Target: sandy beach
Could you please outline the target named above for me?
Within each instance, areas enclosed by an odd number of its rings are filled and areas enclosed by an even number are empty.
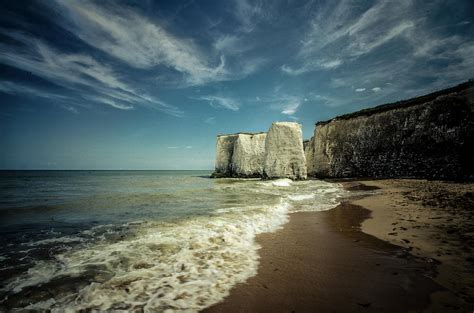
[[[354,195],[332,210],[321,212],[291,214],[289,223],[277,232],[258,235],[257,240],[261,247],[258,274],[247,281],[234,287],[224,301],[209,308],[204,312],[471,312],[474,307],[474,293],[473,248],[474,233],[472,214],[474,185],[416,180],[379,180],[375,181],[348,181],[341,184]],[[369,195],[361,196],[363,190],[372,190]]]
[[[381,239],[402,247],[414,255],[436,263],[438,274],[433,279],[438,283],[455,294],[466,312],[471,312],[474,307],[474,196],[474,184],[467,184],[420,180],[382,180],[380,181],[362,181],[363,185],[381,188],[377,195],[353,201],[352,203],[363,206],[371,211],[371,217],[362,223],[362,231]],[[445,304],[444,293],[433,294],[434,304]]]

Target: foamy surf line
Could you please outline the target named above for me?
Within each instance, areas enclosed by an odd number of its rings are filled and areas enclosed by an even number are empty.
[[[339,187],[322,182],[317,190],[311,190],[312,185],[305,183],[294,183],[284,180],[271,182],[271,187],[265,181],[264,189],[283,189],[278,205],[237,207],[233,207],[217,210],[215,215],[184,220],[172,223],[147,222],[131,224],[135,232],[133,237],[112,243],[97,243],[78,250],[57,255],[53,261],[40,261],[24,275],[12,281],[4,288],[18,294],[32,287],[53,285],[57,281],[65,277],[94,277],[76,292],[60,292],[51,299],[34,301],[22,308],[29,310],[71,311],[86,310],[135,310],[171,312],[176,311],[196,312],[224,299],[235,284],[243,282],[257,273],[259,246],[255,239],[258,234],[275,231],[280,228],[288,221],[289,213],[304,210],[320,211],[330,209],[338,204],[334,197]],[[320,203],[314,203],[320,196]]]

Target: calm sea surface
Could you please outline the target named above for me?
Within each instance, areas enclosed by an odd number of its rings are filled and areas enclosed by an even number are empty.
[[[233,179],[209,179],[210,171],[0,171],[0,311],[22,309],[63,311],[94,310],[197,311],[219,301],[227,295],[232,286],[256,274],[258,263],[258,246],[254,239],[258,233],[275,231],[287,221],[289,213],[297,211],[322,211],[336,206],[344,192],[340,185],[319,181],[307,181],[293,182],[289,180],[268,181]]]

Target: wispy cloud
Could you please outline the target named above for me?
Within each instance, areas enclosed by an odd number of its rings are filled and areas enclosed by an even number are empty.
[[[204,123],[209,124],[215,124],[216,120],[215,121],[215,117],[209,117],[205,119],[204,122]]]
[[[237,111],[240,109],[240,105],[237,101],[237,100],[227,97],[209,95],[207,96],[202,96],[194,99],[197,99],[195,100],[207,101],[212,107],[217,108],[223,108],[228,109],[233,111]]]
[[[267,105],[273,110],[276,110],[283,114],[293,118],[295,118],[294,116],[303,103],[309,100],[305,96],[293,95],[288,94],[281,90],[282,86],[277,85],[277,90],[270,95],[258,97],[253,101]]]
[[[343,64],[343,61],[340,59],[323,59],[319,60],[308,60],[304,62],[302,66],[296,67],[292,67],[286,64],[281,66],[281,70],[285,73],[293,76],[298,75],[318,69],[328,70],[336,68]]]
[[[0,81],[0,92],[7,93],[7,94],[25,97],[38,97],[47,99],[51,100],[61,108],[65,110],[75,114],[79,114],[78,106],[82,106],[78,102],[71,98],[67,96],[60,94],[43,90],[37,88],[14,82],[10,81]]]
[[[0,92],[6,93],[11,95],[33,97],[39,97],[51,100],[61,108],[75,114],[79,113],[77,106],[79,105],[75,100],[67,96],[60,94],[39,89],[29,86],[15,82],[9,81],[0,81]],[[73,103],[75,105],[70,105]]]
[[[297,69],[292,68],[292,67],[285,64],[280,67],[283,72],[290,75],[299,75],[307,71],[305,67],[306,66],[301,67]]]
[[[244,32],[249,33],[253,31],[261,20],[267,18],[270,8],[269,6],[264,6],[264,3],[261,1],[254,1],[250,2],[246,0],[236,0],[234,2],[235,8],[234,13],[237,19],[240,23],[240,30]]]
[[[316,71],[327,71],[331,78],[331,88],[349,88],[362,94],[363,88],[355,87],[360,85],[373,86],[367,89],[380,95],[398,94],[401,98],[445,87],[474,76],[474,40],[461,28],[468,29],[469,23],[457,22],[449,25],[441,24],[433,25],[432,17],[425,15],[427,11],[437,12],[446,5],[438,1],[423,3],[410,0],[394,1],[376,1],[372,4],[341,0],[343,1],[318,3],[318,8],[306,32],[302,35],[300,44],[296,57],[281,66],[282,72],[288,75],[295,76]],[[417,86],[420,81],[424,81],[425,89],[410,93],[408,86]],[[453,31],[446,31],[447,26]],[[426,83],[427,78],[432,82]],[[456,26],[456,33],[452,28]]]
[[[10,81],[0,81],[0,92],[2,92],[13,95],[25,95],[45,98],[52,99],[58,99],[62,100],[69,99],[69,97],[62,95],[54,93],[49,92],[25,85]]]
[[[241,56],[246,53],[256,48],[257,44],[253,39],[251,35],[244,33],[235,32],[231,34],[225,33],[219,35],[214,38],[213,47],[217,53],[228,56]],[[249,61],[255,62],[253,59]]]
[[[416,14],[424,10],[417,8],[415,2],[408,0],[396,1],[378,1],[372,6],[368,7],[348,1],[330,2],[320,7],[315,17],[312,21],[309,30],[303,37],[299,52],[295,60],[295,65],[291,66],[286,64],[281,68],[283,72],[292,75],[298,75],[317,70],[331,70],[356,60],[360,57],[371,53],[383,46],[396,40],[402,40],[404,46],[409,47],[413,52],[413,56],[404,56],[408,58],[425,57],[433,58],[440,57],[436,54],[440,47],[451,47],[467,40],[455,36],[443,35],[438,32],[432,32],[429,27],[425,26],[426,20],[425,16]],[[456,57],[452,53],[450,57]]]
[[[86,98],[88,98],[97,102],[101,103],[106,104],[114,108],[122,110],[130,110],[134,109],[134,106],[130,104],[128,104],[122,101],[120,103],[118,100],[114,99],[106,98],[98,96],[90,96]]]
[[[311,27],[303,38],[297,58],[300,64],[288,71],[289,66],[281,67],[284,72],[293,75],[297,75],[320,69],[330,70],[337,68],[345,63],[364,55],[400,36],[409,29],[414,27],[414,22],[405,18],[410,7],[410,0],[404,0],[399,2],[381,1],[361,12],[361,5],[357,5],[350,1],[339,1],[335,6],[333,1],[318,9],[318,13],[311,23]]]
[[[330,69],[339,67],[343,62],[342,60],[338,59],[332,59],[334,60],[329,60],[321,62],[319,65],[323,68]]]
[[[160,110],[171,115],[182,116],[182,110],[146,95],[140,94],[129,85],[121,80],[115,71],[106,65],[97,61],[89,55],[64,53],[38,39],[19,32],[8,32],[0,29],[1,34],[7,35],[19,43],[19,45],[0,44],[0,62],[34,74],[55,84],[76,91],[89,91],[83,94],[93,94],[90,98],[118,109],[130,109],[136,106],[144,106]],[[83,97],[78,94],[78,98]]]
[[[354,90],[357,92],[362,92],[366,90],[366,88],[358,88]]]
[[[283,107],[283,111],[282,109],[281,113],[287,115],[291,115],[295,114],[297,110],[300,106],[301,105],[301,101],[299,98],[295,97],[294,97],[291,99],[286,100],[288,101]]]
[[[58,20],[60,24],[88,44],[121,61],[132,67],[140,69],[172,69],[184,77],[183,85],[202,85],[210,82],[230,80],[242,78],[256,70],[255,61],[251,66],[245,61],[240,62],[245,66],[231,68],[226,59],[225,55],[216,56],[208,51],[209,47],[203,48],[192,39],[176,36],[166,28],[135,11],[131,7],[114,4],[98,4],[86,0],[81,2],[61,1],[56,1],[54,7],[63,18]],[[228,45],[233,45],[230,37],[215,44],[221,49]]]
[[[168,146],[167,149],[191,149],[194,147],[187,145],[189,146]]]
[[[395,38],[408,28],[413,27],[413,22],[405,19],[410,17],[411,0],[403,0],[398,2],[384,1],[379,1],[369,8],[361,10],[361,6],[350,1],[340,1],[334,6],[332,2],[328,2],[327,6],[322,8],[319,13],[313,21],[312,26],[304,41],[301,52],[302,55],[311,55],[329,46],[343,42],[349,45],[339,46],[341,55],[345,57],[352,56],[357,56],[368,53],[377,47]]]
[[[77,108],[73,106],[69,105],[65,104],[67,105],[62,105],[61,107],[66,110],[74,114],[79,114],[79,112]]]
[[[204,57],[191,41],[181,40],[173,36],[165,29],[131,10],[116,5],[106,7],[87,1],[76,2],[64,1],[57,1],[62,13],[71,23],[66,24],[67,28],[85,42],[125,62],[131,66],[139,68],[149,68],[162,64],[169,66],[179,71],[190,75],[192,79],[202,79],[213,72],[219,72],[219,65],[215,68],[209,68]]]

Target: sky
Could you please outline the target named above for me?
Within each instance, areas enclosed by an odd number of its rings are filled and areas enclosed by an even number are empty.
[[[273,121],[294,121],[302,124],[304,138],[309,140],[314,130],[314,123],[357,110],[424,94],[460,83],[474,77],[474,4],[473,0],[431,1],[310,1],[246,0],[206,1],[77,1],[3,1],[0,19],[0,169],[212,169],[214,165],[216,134],[267,131]]]

